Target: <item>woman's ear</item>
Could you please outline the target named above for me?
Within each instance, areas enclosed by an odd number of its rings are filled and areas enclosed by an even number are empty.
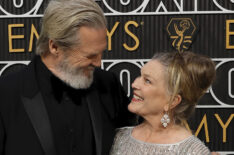
[[[58,56],[58,47],[54,42],[54,41],[50,39],[49,42],[49,47],[50,53],[54,55],[54,56]]]
[[[176,107],[177,105],[181,103],[182,99],[181,95],[177,94],[179,95],[175,95],[173,99],[171,104],[170,105],[170,110]]]
[[[170,105],[169,103],[164,106],[164,111],[167,112],[168,112],[170,108],[169,109]]]

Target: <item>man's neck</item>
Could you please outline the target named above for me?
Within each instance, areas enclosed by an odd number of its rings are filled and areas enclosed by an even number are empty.
[[[60,78],[60,75],[56,68],[56,66],[58,63],[58,58],[57,58],[51,54],[45,54],[41,56],[41,59],[44,64],[56,77]]]

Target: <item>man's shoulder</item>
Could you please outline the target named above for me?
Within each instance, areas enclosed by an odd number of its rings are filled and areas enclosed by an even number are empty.
[[[7,74],[9,75],[4,75],[0,77],[0,87],[1,89],[5,87],[9,87],[7,88],[14,86],[16,86],[16,83],[19,83],[19,81],[21,78],[23,74],[22,71],[18,71],[18,72]]]
[[[21,72],[16,72],[18,73],[11,73],[7,75],[4,75],[0,77],[0,111],[4,113],[8,112],[9,111],[5,109],[7,109],[13,105],[12,103],[16,103],[15,101],[18,99],[17,96],[20,92],[19,85],[20,87]]]
[[[1,99],[7,101],[5,100],[10,100],[14,98],[21,92],[21,88],[22,82],[24,78],[23,75],[24,75],[24,71],[22,70],[19,71],[14,73],[7,74],[9,75],[4,75],[0,77],[0,97]]]
[[[94,85],[100,90],[112,92],[112,91],[116,90],[116,91],[120,89],[120,87],[122,87],[119,81],[119,80],[115,74],[111,72],[100,69],[96,69],[94,75]]]
[[[109,71],[106,71],[98,68],[98,69],[95,70],[94,77],[96,81],[101,82],[107,83],[112,82],[116,82],[117,78],[115,74]]]
[[[34,62],[33,64],[31,60],[31,63],[17,71],[10,73],[9,74],[0,76],[0,88],[5,87],[16,87],[18,83],[19,84],[23,82],[21,81],[26,81],[31,79],[31,75],[35,74],[32,71],[34,67]]]
[[[95,71],[95,73],[94,73],[96,77],[102,78],[103,77],[104,77],[108,78],[109,76],[109,78],[113,76],[114,73],[110,72],[111,71],[106,71],[102,69],[98,68],[96,68]]]

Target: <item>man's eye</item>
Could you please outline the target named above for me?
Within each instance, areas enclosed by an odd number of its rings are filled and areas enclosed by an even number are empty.
[[[98,56],[96,55],[90,55],[86,58],[93,59],[91,58],[96,58]]]

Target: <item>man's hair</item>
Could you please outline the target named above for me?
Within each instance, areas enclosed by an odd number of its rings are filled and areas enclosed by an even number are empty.
[[[36,55],[42,55],[49,52],[49,40],[53,40],[56,45],[60,47],[65,51],[73,48],[80,45],[79,30],[82,26],[85,26],[95,28],[106,28],[106,20],[103,13],[102,9],[98,5],[97,3],[92,0],[51,0],[48,5],[44,13],[44,17],[42,19],[42,24],[40,36],[37,42],[36,47]]]
[[[177,94],[182,97],[181,103],[171,110],[170,112],[176,124],[181,124],[191,116],[199,99],[204,95],[214,80],[216,74],[214,62],[208,57],[190,52],[185,52],[181,53],[177,52],[166,52],[162,53],[156,53],[152,59],[153,61],[157,60],[164,66],[165,70],[165,78],[167,86],[168,93],[171,97],[171,102]]]

